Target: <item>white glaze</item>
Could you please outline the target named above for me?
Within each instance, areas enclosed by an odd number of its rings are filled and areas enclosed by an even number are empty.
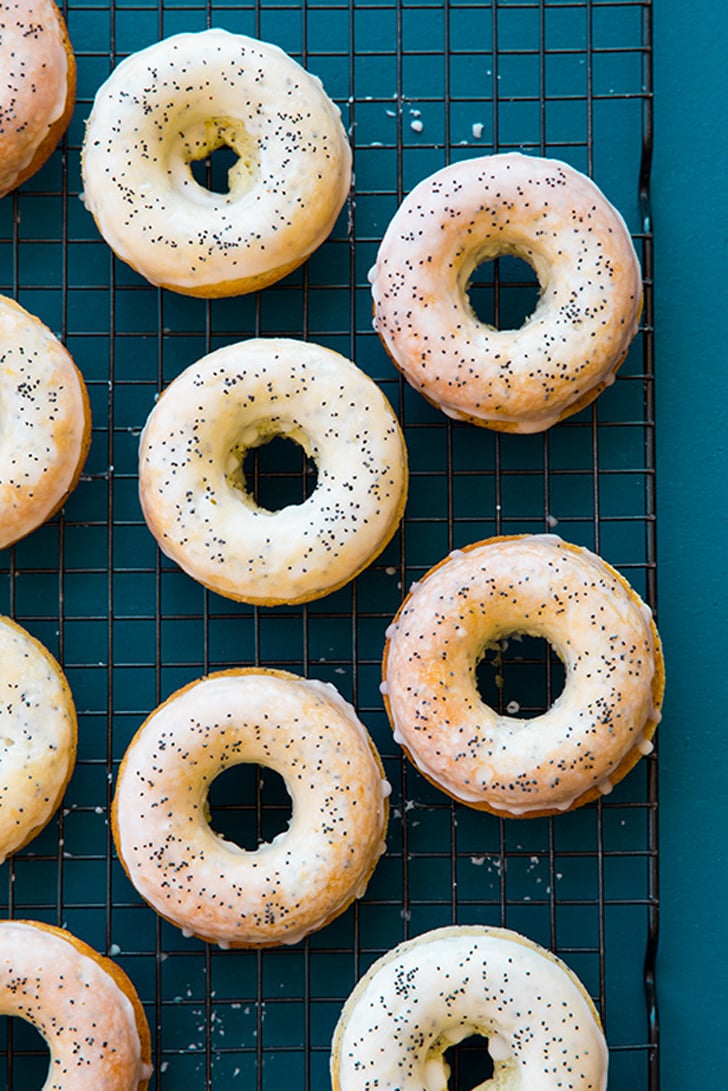
[[[174,35],[126,58],[98,91],[88,123],[82,156],[85,202],[114,252],[153,283],[198,295],[234,294],[259,288],[293,269],[327,238],[350,189],[351,153],[338,108],[325,94],[319,82],[276,46],[218,29]],[[230,191],[219,195],[197,184],[189,165],[227,144],[240,156],[229,174]]]
[[[481,542],[432,569],[404,602],[385,650],[386,703],[396,738],[422,772],[451,795],[463,802],[514,815],[570,809],[586,792],[607,792],[624,759],[642,752],[656,725],[655,711],[662,699],[662,671],[656,675],[656,661],[661,659],[655,627],[648,621],[637,596],[605,561],[586,549],[574,547],[549,534]],[[484,649],[517,632],[548,639],[564,663],[566,680],[563,692],[546,713],[528,720],[498,713],[483,702],[476,688],[475,669]],[[458,630],[467,629],[467,641]]]
[[[325,594],[351,579],[382,550],[396,529],[404,506],[407,484],[406,448],[395,414],[377,385],[345,357],[320,346],[286,339],[257,339],[222,348],[192,365],[171,384],[157,402],[143,432],[140,445],[140,496],[145,518],[160,547],[194,578],[221,594],[247,602],[272,604],[305,601]],[[318,477],[315,489],[305,502],[272,512],[258,506],[247,490],[241,468],[245,451],[276,435],[285,436],[298,442],[317,463]]]
[[[66,349],[43,323],[11,300],[0,295],[0,549],[8,546],[36,529],[56,511],[75,484],[87,453],[89,426],[88,402],[82,378]]]
[[[450,417],[508,431],[533,432],[544,430],[591,399],[613,376],[637,330],[642,295],[640,270],[631,240],[622,218],[589,179],[562,162],[512,153],[477,158],[448,166],[420,182],[403,202],[389,226],[380,247],[372,284],[375,326],[389,354],[411,384]],[[481,262],[506,254],[518,256],[534,267],[542,290],[536,309],[519,330],[497,330],[477,319],[466,295],[471,274]]]
[[[151,1073],[151,1066],[144,1060],[133,1003],[98,959],[74,944],[70,935],[36,926],[33,922],[3,920],[0,924],[0,1014],[21,1016],[34,1025],[47,1041],[51,1054],[49,1074],[42,1091],[136,1091],[145,1085]]]
[[[22,3],[0,4],[0,197],[14,189],[33,162],[40,147],[63,117],[68,99],[75,87],[75,68],[69,73],[69,58],[65,46],[65,35],[58,9],[50,0],[22,0]],[[46,154],[34,167],[32,173],[47,159]]]
[[[350,705],[328,685],[284,673],[249,670],[212,675],[180,691],[151,715],[129,746],[120,772],[114,803],[114,832],[120,856],[137,890],[155,910],[189,934],[234,947],[295,943],[339,913],[363,890],[383,846],[387,814],[385,778],[369,736]],[[249,852],[217,835],[206,821],[208,788],[219,772],[242,761],[271,767],[283,777],[292,799],[293,815],[287,832]]]
[[[430,932],[399,945],[375,963],[357,985],[343,1009],[333,1038],[331,1070],[334,1091],[446,1091],[449,1071],[442,1054],[450,1045],[476,1033],[488,1038],[495,1076],[479,1087],[496,1091],[605,1091],[608,1065],[607,1049],[595,1009],[582,984],[562,961],[522,936],[506,930],[473,926],[455,926]]]
[[[24,845],[46,825],[57,807],[75,762],[77,729],[75,709],[69,688],[59,665],[39,642],[9,618],[0,616],[0,861]]]

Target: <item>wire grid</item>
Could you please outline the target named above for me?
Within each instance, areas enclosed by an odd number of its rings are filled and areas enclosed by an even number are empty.
[[[603,553],[654,607],[655,583],[651,240],[648,203],[651,130],[651,9],[643,0],[472,3],[455,0],[389,0],[271,3],[70,0],[64,7],[79,67],[78,106],[66,140],[42,171],[0,206],[1,288],[59,332],[87,378],[93,408],[93,446],[83,479],[61,515],[0,557],[0,610],[13,616],[58,655],[74,692],[81,726],[78,763],[61,811],[44,833],[4,865],[2,913],[63,925],[124,965],[149,1013],[156,1069],[152,1089],[327,1087],[329,1043],[342,1003],[367,965],[400,940],[442,924],[482,922],[515,928],[560,954],[582,978],[602,1013],[611,1050],[611,1089],[658,1088],[657,1027],[652,971],[657,920],[656,766],[653,755],[601,802],[555,819],[503,820],[450,803],[403,760],[392,740],[378,690],[383,634],[409,584],[453,548],[495,534],[549,530]],[[255,952],[220,951],[184,937],[142,904],[117,862],[107,822],[116,769],[130,738],[149,711],[178,687],[210,670],[258,663],[331,681],[354,703],[382,753],[393,790],[388,848],[362,900],[325,929],[292,948]],[[372,331],[367,273],[386,225],[402,197],[418,180],[450,161],[508,148],[560,157],[592,175],[623,213],[636,241],[647,283],[642,327],[617,381],[593,406],[541,436],[503,436],[446,419],[401,382]],[[379,382],[400,415],[409,448],[412,486],[402,530],[375,564],[345,589],[306,607],[266,609],[235,604],[204,591],[160,555],[142,520],[137,497],[137,438],[158,390],[196,358],[215,347],[253,335],[302,336],[343,352]],[[340,105],[354,148],[355,188],[331,238],[302,269],[259,295],[207,303],[157,291],[112,257],[79,199],[82,128],[97,87],[121,57],[168,34],[213,25],[275,41],[317,74]],[[248,845],[284,827],[289,810],[278,778],[240,766],[213,785],[213,824]],[[559,687],[558,666],[542,642],[523,640],[490,654],[479,673],[483,695],[502,707],[515,700],[528,716],[546,707]],[[479,270],[473,297],[479,315],[502,325],[520,324],[537,294],[529,268],[503,259]],[[280,442],[262,450],[250,472],[270,506],[310,489],[311,470]],[[18,1089],[42,1084],[48,1055],[26,1023],[7,1019],[1,1082]],[[454,1057],[453,1089],[475,1083],[463,1051]]]

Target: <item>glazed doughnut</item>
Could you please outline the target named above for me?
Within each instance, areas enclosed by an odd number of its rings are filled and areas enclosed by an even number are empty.
[[[45,1039],[50,1049],[50,1066],[44,1091],[144,1091],[152,1074],[150,1034],[143,1007],[131,982],[120,967],[65,930],[35,921],[0,921],[0,1014],[20,1017],[31,1023]]]
[[[44,646],[10,618],[0,617],[0,863],[30,841],[49,821],[59,805],[75,764],[77,735],[77,717],[71,692],[60,666]]]
[[[514,931],[482,926],[443,927],[400,944],[374,963],[357,985],[343,1008],[333,1039],[331,1063],[332,1091],[440,1091],[448,1086],[449,1067],[442,1056],[449,1047],[476,1033],[487,1039],[495,1075],[473,1091],[497,1087],[501,1091],[605,1091],[609,1058],[599,1018],[587,991],[573,972],[557,957]]]
[[[221,595],[254,604],[300,603],[328,594],[353,578],[382,551],[398,527],[407,494],[407,457],[401,430],[389,403],[374,382],[343,356],[317,345],[285,339],[257,339],[220,348],[186,369],[162,394],[151,413],[141,437],[139,470],[141,503],[145,519],[160,548],[196,580]],[[246,451],[276,436],[286,437],[298,443],[317,464],[318,480],[312,493],[303,503],[272,511],[260,507],[249,491],[241,468]]]
[[[664,687],[664,666],[658,633],[649,609],[621,575],[596,554],[551,535],[496,537],[453,552],[411,589],[388,632],[384,658],[382,690],[395,737],[424,776],[454,798],[473,807],[512,817],[553,814],[573,809],[605,794],[653,747],[652,737],[659,720]],[[486,649],[517,633],[546,639],[564,663],[566,681],[563,692],[545,713],[530,719],[500,714],[483,702],[477,690],[475,670]]]
[[[337,107],[326,95],[320,82],[274,45],[218,29],[175,35],[130,56],[119,65],[97,93],[84,140],[82,159],[85,203],[113,252],[154,284],[199,297],[228,296],[254,291],[278,280],[300,265],[329,235],[348,195],[351,177],[351,152]],[[196,182],[190,163],[207,158],[222,147],[230,147],[239,157],[228,173],[229,193],[214,193]]]
[[[263,947],[295,943],[343,912],[355,898],[361,897],[385,844],[389,789],[378,754],[356,714],[331,685],[279,671],[250,668],[214,673],[181,689],[152,713],[133,739],[122,761],[112,811],[112,827],[118,854],[134,886],[155,911],[188,934],[223,947]],[[209,826],[207,796],[212,781],[225,769],[243,762],[267,766],[282,775],[292,799],[293,815],[287,831],[249,852],[217,835]]]
[[[76,66],[64,19],[52,0],[11,0],[0,5],[0,197],[4,196],[37,172],[50,156],[68,127],[75,104]]]
[[[91,425],[88,397],[83,379],[66,349],[43,323],[10,299],[0,296],[0,548],[7,547],[30,533],[56,513],[77,484],[89,449]]]
[[[387,351],[412,386],[451,417],[505,432],[539,432],[588,405],[613,379],[638,328],[642,297],[641,276],[634,248],[622,218],[589,179],[562,162],[513,153],[478,158],[448,166],[418,184],[401,205],[387,229],[370,276],[374,302],[374,325]],[[510,254],[530,263],[539,278],[540,298],[536,309],[519,330],[496,330],[476,317],[467,297],[469,278],[480,263]]]

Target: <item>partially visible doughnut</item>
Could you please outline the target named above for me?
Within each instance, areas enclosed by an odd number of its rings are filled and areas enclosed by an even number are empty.
[[[393,361],[416,390],[451,417],[505,432],[539,432],[588,405],[613,379],[636,333],[641,309],[642,285],[638,261],[625,223],[592,181],[563,162],[513,153],[466,160],[444,168],[418,184],[402,203],[387,229],[371,274],[375,328]],[[518,330],[498,330],[477,319],[467,296],[470,277],[480,263],[505,255],[515,255],[532,265],[540,282],[540,299],[534,312]]]
[[[583,984],[560,959],[523,936],[505,929],[466,925],[440,928],[400,944],[374,963],[358,983],[343,1008],[333,1039],[331,1061],[332,1091],[443,1091],[448,1085],[449,1067],[442,1056],[449,1047],[476,1033],[488,1039],[488,1049],[494,1064],[494,1077],[473,1091],[566,1091],[606,1091],[608,1053],[598,1014]]]
[[[50,1065],[43,1091],[144,1091],[152,1074],[150,1033],[144,1011],[134,986],[121,968],[64,929],[33,921],[0,921],[0,1014],[20,1017],[31,1023],[45,1039],[50,1049]]]
[[[664,688],[664,665],[659,637],[650,611],[620,573],[595,554],[550,534],[492,538],[453,552],[412,586],[386,636],[382,690],[395,738],[425,777],[454,798],[473,807],[512,817],[549,815],[573,809],[608,793],[653,746],[652,739],[659,720]],[[488,648],[519,632],[548,640],[565,665],[565,690],[544,714],[528,719],[497,712],[483,701],[477,689],[476,666]]]
[[[154,284],[198,297],[226,296],[255,291],[283,277],[302,263],[329,235],[350,190],[351,152],[337,106],[326,95],[319,80],[308,73],[276,46],[215,28],[204,32],[177,34],[124,59],[97,93],[83,145],[82,160],[85,203],[113,252]],[[214,193],[196,182],[190,166],[226,145],[240,157],[228,173],[229,193]]]
[[[0,862],[25,845],[48,823],[59,805],[75,764],[77,735],[77,717],[71,692],[60,666],[44,646],[10,618],[0,616]]]
[[[144,516],[161,549],[192,577],[219,594],[244,602],[270,605],[305,602],[332,592],[356,576],[382,551],[395,532],[403,512],[407,488],[407,459],[403,435],[391,406],[377,385],[348,359],[318,345],[286,339],[256,339],[220,348],[189,367],[168,386],[151,412],[141,437],[139,466],[140,498]],[[319,477],[309,498],[272,512],[258,505],[248,489],[242,466],[246,451],[278,436],[296,441],[316,463]]]
[[[68,127],[75,104],[76,76],[75,60],[63,17],[52,0],[6,0],[0,7],[0,197],[4,196],[37,172],[50,156]]]
[[[355,898],[361,897],[385,844],[389,787],[376,749],[356,714],[331,685],[280,671],[251,668],[214,673],[179,690],[150,715],[132,740],[120,767],[112,813],[112,828],[118,854],[133,885],[156,912],[189,934],[224,947],[263,947],[295,943],[343,912]],[[272,768],[284,778],[294,810],[288,830],[250,852],[215,833],[209,824],[208,790],[221,771],[244,761]]]
[[[56,513],[78,482],[90,446],[91,424],[88,396],[83,379],[67,350],[41,321],[10,299],[0,296],[0,548],[7,547],[30,533]]]

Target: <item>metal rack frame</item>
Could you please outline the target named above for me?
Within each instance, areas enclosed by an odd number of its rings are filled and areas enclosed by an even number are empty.
[[[65,341],[89,382],[94,421],[92,452],[81,483],[61,515],[0,557],[0,607],[46,643],[65,667],[80,713],[80,758],[62,810],[44,833],[4,865],[2,914],[60,923],[125,966],[149,1013],[156,1069],[150,1088],[279,1088],[285,1079],[307,1089],[326,1085],[330,1034],[348,991],[374,958],[403,938],[440,924],[477,921],[514,927],[553,949],[581,975],[605,1019],[615,1086],[656,1091],[660,1078],[654,968],[658,915],[656,757],[648,757],[609,797],[574,814],[548,820],[508,821],[458,807],[425,783],[403,759],[391,738],[377,687],[383,634],[409,583],[456,546],[494,534],[553,529],[604,554],[656,606],[653,285],[649,187],[652,134],[652,16],[650,0],[411,0],[251,3],[174,0],[67,0],[64,7],[79,65],[78,107],[68,136],[44,169],[0,206],[0,289],[43,318]],[[381,751],[394,790],[388,848],[363,899],[327,928],[290,950],[222,952],[184,938],[141,903],[116,860],[108,823],[115,773],[126,744],[149,710],[179,686],[212,669],[257,663],[330,680],[354,703]],[[614,387],[589,408],[540,437],[504,436],[445,420],[395,375],[371,327],[367,272],[390,214],[417,179],[449,161],[510,148],[560,157],[592,175],[626,216],[644,267],[645,301],[640,333]],[[400,415],[410,451],[412,492],[402,529],[380,559],[351,586],[305,607],[260,609],[228,602],[202,590],[157,553],[136,501],[136,443],[156,392],[186,365],[209,349],[244,337],[276,334],[315,339],[352,358],[379,382]],[[276,41],[318,75],[341,106],[354,148],[355,186],[332,237],[303,269],[257,296],[204,303],[156,291],[111,256],[80,201],[79,147],[94,91],[121,56],[169,33],[217,24]],[[241,838],[267,836],[288,814],[285,792],[273,777],[243,770],[216,785],[212,814]],[[481,681],[504,703],[514,694],[529,714],[550,703],[557,685],[548,651],[530,644],[487,658]],[[473,297],[503,325],[519,319],[536,289],[527,269],[505,261],[480,270]],[[26,1028],[12,1020],[0,1067],[8,1088],[41,1081],[46,1054]],[[307,491],[312,470],[274,443],[253,465],[255,488]]]

